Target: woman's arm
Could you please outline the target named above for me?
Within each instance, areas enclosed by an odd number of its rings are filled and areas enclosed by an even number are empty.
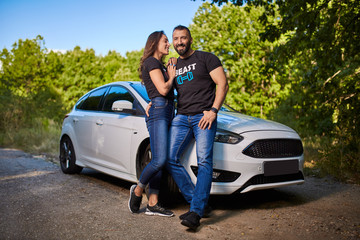
[[[160,69],[156,69],[149,71],[150,77],[156,88],[161,95],[166,96],[168,93],[172,88],[175,77],[176,66],[172,64],[170,64],[167,68],[167,72],[169,76],[169,79],[166,83],[164,77]]]
[[[166,83],[163,76],[163,75],[160,69],[155,69],[149,72],[151,78],[154,84],[158,91],[161,95],[166,96],[168,93],[172,88],[176,72],[176,66],[177,60],[174,56],[168,60],[167,67],[167,71],[169,79]]]

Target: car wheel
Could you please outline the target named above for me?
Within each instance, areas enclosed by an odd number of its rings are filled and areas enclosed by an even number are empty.
[[[172,177],[165,168],[162,175],[161,189],[160,190],[159,197],[159,201],[161,205],[170,207],[179,203],[181,203],[185,201],[180,191]]]
[[[182,201],[183,199],[175,182],[171,176],[167,171],[166,169],[163,169],[162,179],[160,192],[159,195],[159,200],[162,205],[167,205],[170,203],[174,203],[179,201],[180,200]],[[148,143],[137,166],[137,175],[138,179],[139,179],[142,172],[146,166],[151,161],[152,157],[150,145]],[[145,190],[148,197],[148,185]]]
[[[65,174],[74,174],[79,173],[81,172],[83,168],[79,166],[76,165],[76,157],[73,145],[69,137],[65,137],[61,140],[60,145],[60,155],[59,157],[61,169]]]
[[[143,170],[144,170],[148,163],[150,163],[150,162],[152,158],[150,144],[147,144],[139,160],[140,160],[137,165],[137,178],[139,179]]]

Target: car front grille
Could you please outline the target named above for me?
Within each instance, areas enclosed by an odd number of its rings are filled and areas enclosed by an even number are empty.
[[[243,154],[255,158],[284,158],[300,156],[303,154],[303,148],[301,140],[297,139],[262,139],[255,141],[249,145],[243,150]]]

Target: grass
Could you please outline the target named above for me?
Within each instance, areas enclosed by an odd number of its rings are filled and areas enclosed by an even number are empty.
[[[19,128],[15,128],[11,126],[7,126],[5,130],[0,133],[0,145],[4,147],[16,148],[34,154],[45,154],[54,156],[58,156],[59,139],[61,132],[61,124],[57,123],[52,120],[44,119],[34,119],[27,127]]]
[[[305,159],[304,170],[305,175],[310,176],[321,177],[330,176],[342,182],[360,184],[360,153],[357,151],[346,151],[347,146],[343,143],[329,138],[321,137],[316,137],[314,138],[303,139],[304,147],[304,155]]]

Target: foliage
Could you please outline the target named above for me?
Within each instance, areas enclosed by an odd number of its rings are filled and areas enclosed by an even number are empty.
[[[0,77],[0,82],[1,102],[0,109],[2,113],[2,117],[0,120],[0,130],[7,130],[11,128],[17,129],[21,126],[28,126],[29,120],[35,115],[34,108],[38,116],[49,114],[53,114],[54,119],[59,119],[59,114],[54,114],[54,110],[61,107],[61,101],[59,96],[49,83],[53,80],[54,75],[52,75],[53,69],[53,65],[48,63],[46,56],[46,50],[42,44],[43,37],[39,36],[33,40],[20,40],[13,45],[13,49],[9,52],[6,48],[0,54],[0,58],[2,63],[2,67]]]
[[[19,42],[14,44],[10,53],[7,49],[3,50],[0,55],[2,63],[1,86],[10,90],[14,95],[27,97],[32,94],[40,91],[45,85],[45,77],[47,73],[46,63],[44,58],[45,50],[42,46],[42,42],[43,38],[41,36],[37,36],[37,38],[33,40],[26,40],[24,41],[20,39]]]
[[[337,1],[333,0],[306,0],[302,1],[292,0],[283,1],[279,0],[272,1],[262,0],[247,0],[245,8],[249,11],[255,6],[262,6],[265,10],[259,18],[265,29],[260,35],[262,40],[274,42],[280,40],[281,44],[274,47],[269,54],[269,61],[265,65],[265,73],[269,76],[277,74],[283,77],[283,82],[291,82],[290,94],[288,98],[283,100],[280,106],[273,111],[271,117],[280,121],[297,120],[292,124],[304,137],[316,136],[327,139],[326,144],[320,147],[319,166],[332,166],[333,171],[327,169],[328,173],[346,169],[358,173],[359,169],[360,135],[359,124],[360,100],[360,85],[359,81],[360,65],[360,6],[356,0]],[[230,2],[240,7],[246,2],[242,0],[213,0],[212,3],[216,3],[220,6],[225,3]],[[273,21],[277,14],[277,8],[280,15],[279,22]]]
[[[275,74],[268,76],[261,73],[263,65],[269,61],[268,56],[270,51],[278,43],[271,43],[267,41],[260,42],[259,34],[265,30],[265,28],[258,19],[264,11],[263,8],[252,8],[247,12],[244,7],[238,7],[230,4],[224,5],[221,9],[208,3],[204,3],[197,12],[190,27],[192,35],[194,41],[193,48],[215,53],[222,60],[227,76],[229,83],[229,92],[227,96],[226,102],[236,109],[246,114],[261,117],[266,117],[272,110],[276,108],[279,101],[283,98],[287,96],[288,88],[287,84],[281,85],[278,78]]]
[[[69,111],[80,97],[93,88],[115,81],[138,81],[139,78],[136,71],[142,51],[128,52],[126,58],[113,51],[104,56],[96,56],[93,49],[81,50],[80,46],[63,54],[58,52],[48,51],[44,45],[43,37],[39,36],[35,39],[20,40],[14,44],[12,50],[4,49],[0,52],[1,67],[0,72],[0,109],[1,113],[0,124],[0,145],[15,146],[36,151],[49,149],[48,145],[54,146],[54,141],[48,141],[49,134],[57,142],[59,136],[53,136],[60,133],[60,125],[64,115]],[[54,126],[59,127],[58,131],[54,131]]]

